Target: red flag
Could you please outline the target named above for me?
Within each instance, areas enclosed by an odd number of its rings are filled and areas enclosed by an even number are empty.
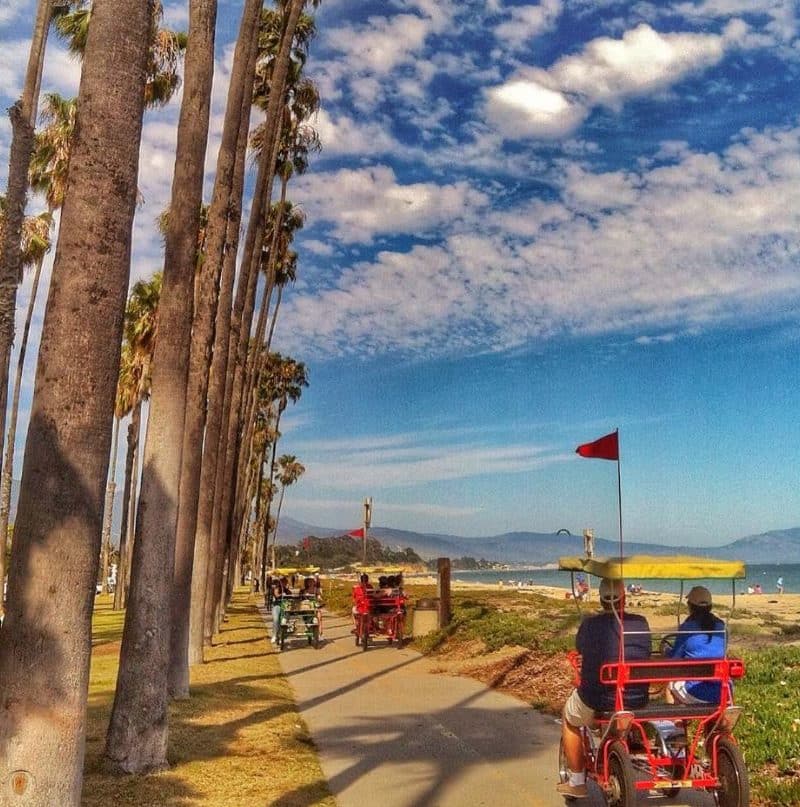
[[[346,534],[350,537],[364,539],[364,528],[353,530]]]
[[[619,455],[618,432],[615,431],[592,442],[580,445],[576,448],[576,453],[585,458],[593,458],[609,460],[619,460]]]

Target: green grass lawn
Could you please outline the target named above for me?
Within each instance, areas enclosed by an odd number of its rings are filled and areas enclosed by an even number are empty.
[[[206,657],[206,663],[191,670],[191,699],[174,703],[170,708],[169,771],[146,776],[119,776],[105,773],[102,756],[116,680],[123,614],[111,611],[111,597],[97,597],[93,629],[93,649],[87,731],[87,750],[82,804],[86,807],[170,807],[200,805],[207,807],[256,807],[263,804],[278,807],[306,807],[310,804],[335,807],[306,727],[298,715],[291,692],[268,641],[265,626],[256,608],[256,600],[243,590],[236,593],[226,623]]]

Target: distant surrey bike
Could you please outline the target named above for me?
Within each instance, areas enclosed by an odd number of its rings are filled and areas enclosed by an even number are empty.
[[[732,682],[745,674],[744,662],[729,657],[713,660],[670,659],[667,653],[678,632],[663,636],[659,650],[647,661],[619,661],[603,665],[600,672],[601,681],[615,690],[615,709],[596,713],[595,726],[581,729],[588,779],[598,783],[609,807],[634,807],[638,792],[655,791],[672,798],[685,788],[710,791],[718,807],[747,807],[749,803],[749,779],[742,752],[732,734],[743,708],[734,704]],[[561,570],[593,574],[602,578],[623,579],[623,574],[635,579],[680,579],[682,601],[684,580],[723,578],[734,580],[745,576],[745,565],[737,561],[716,561],[702,558],[633,556],[609,559],[569,557],[558,561]],[[670,682],[687,681],[718,682],[721,694],[719,703],[674,704],[655,700],[655,694]],[[623,707],[623,695],[626,685],[647,683],[652,697],[646,706],[629,710]],[[562,783],[569,780],[563,744],[559,753],[559,776]],[[573,650],[569,655],[577,683],[580,679],[580,655]]]
[[[388,575],[397,579],[397,586],[389,590],[381,589],[366,589],[360,585],[353,586],[353,614],[355,642],[356,646],[361,646],[365,652],[377,636],[385,636],[391,646],[393,642],[398,648],[402,648],[405,636],[406,603],[407,599],[402,589],[402,568],[374,567],[359,567],[359,573]]]

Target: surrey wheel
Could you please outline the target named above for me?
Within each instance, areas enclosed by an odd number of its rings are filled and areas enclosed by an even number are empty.
[[[636,792],[633,766],[627,750],[623,743],[615,741],[610,744],[608,755],[608,779],[607,804],[611,807],[634,807],[636,800]]]
[[[731,737],[723,736],[716,741],[716,767],[719,784],[714,792],[715,802],[718,807],[749,807],[749,780],[743,756],[739,747]]]

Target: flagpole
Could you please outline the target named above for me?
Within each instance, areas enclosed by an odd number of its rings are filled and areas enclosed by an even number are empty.
[[[624,557],[623,546],[622,508],[621,487],[621,470],[620,453],[618,449],[617,456],[618,496],[618,528],[619,540],[620,558]],[[616,429],[617,441],[619,432]]]

